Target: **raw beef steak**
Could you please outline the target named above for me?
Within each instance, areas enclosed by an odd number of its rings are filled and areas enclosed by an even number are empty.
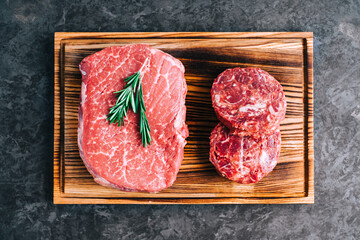
[[[272,134],[279,127],[280,123],[285,117],[286,107],[286,102],[284,93],[282,87],[278,81],[268,73],[258,68],[234,68],[226,70],[219,75],[214,82],[211,91],[213,107],[220,121],[229,128],[236,131],[241,135],[251,135]]]
[[[81,101],[79,111],[78,144],[81,157],[88,170],[99,184],[127,191],[140,191],[157,192],[172,185],[175,180],[183,158],[184,148],[188,131],[185,121],[186,110],[185,105],[185,98],[187,91],[187,87],[184,76],[184,67],[180,61],[170,55],[146,45],[132,45],[109,47],[83,59],[79,66],[82,76]],[[116,95],[112,93],[125,87],[124,79],[140,70],[146,59],[148,59],[142,71],[144,75],[142,83],[147,118],[150,126],[152,140],[151,145],[145,148],[141,144],[141,137],[139,131],[139,117],[130,110],[125,121],[125,126],[120,127],[116,124],[111,124],[106,120],[109,109],[116,103]]]
[[[265,135],[255,138],[252,136],[241,136],[231,133],[229,129],[220,122],[214,129],[211,134],[210,141],[210,160],[221,175],[233,181],[245,184],[252,183],[256,183],[273,170],[277,163],[280,154],[281,142],[280,130],[276,130],[272,135]]]

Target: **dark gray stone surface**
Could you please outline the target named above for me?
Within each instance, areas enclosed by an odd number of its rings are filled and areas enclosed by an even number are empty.
[[[0,0],[0,207],[0,239],[242,239],[360,239],[360,46],[360,4],[359,0],[315,1],[300,1],[296,0],[282,1],[211,1],[207,0],[191,1],[144,1],[95,0],[81,1],[77,0],[11,1]],[[314,63],[315,97],[315,177],[316,203],[312,205],[262,205],[146,206],[102,205],[70,205],[56,206],[52,204],[52,144],[53,110],[53,35],[54,31],[313,31],[315,38]]]

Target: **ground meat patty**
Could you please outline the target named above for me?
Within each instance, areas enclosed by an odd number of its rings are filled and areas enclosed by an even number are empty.
[[[286,106],[286,102],[284,93],[282,87],[278,81],[268,73],[258,68],[234,68],[226,70],[219,75],[214,82],[211,91],[213,107],[220,121],[232,130],[236,130],[238,134],[251,135],[272,134],[279,126],[280,122],[285,118]]]
[[[211,134],[210,141],[210,160],[220,174],[230,180],[245,184],[252,183],[256,183],[273,170],[276,165],[280,155],[281,141],[280,131],[277,129],[272,135],[265,135],[255,138],[252,136],[241,136],[231,133],[229,129],[220,122],[214,129]]]

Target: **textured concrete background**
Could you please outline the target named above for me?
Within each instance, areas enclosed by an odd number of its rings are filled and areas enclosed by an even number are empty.
[[[96,0],[80,1],[76,0],[12,1],[1,0],[0,5],[0,203],[0,239],[234,239],[360,239],[360,27],[360,4],[359,0],[317,1],[300,1],[296,0],[282,1],[211,1],[207,0],[191,1],[142,1]],[[316,201],[315,205],[242,205],[166,206],[74,205],[56,206],[52,204],[52,144],[53,112],[53,35],[54,31],[313,31],[315,38],[314,62],[315,98],[315,179]]]

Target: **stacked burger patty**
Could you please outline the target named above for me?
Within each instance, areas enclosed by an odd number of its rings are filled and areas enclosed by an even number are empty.
[[[265,71],[258,68],[234,68],[223,71],[214,81],[211,92],[213,107],[217,115],[220,122],[213,130],[210,137],[210,160],[220,174],[225,177],[236,182],[245,184],[252,183],[256,183],[273,170],[276,165],[279,158],[281,145],[280,122],[285,119],[286,107],[286,102],[284,93],[281,85],[275,78]]]

